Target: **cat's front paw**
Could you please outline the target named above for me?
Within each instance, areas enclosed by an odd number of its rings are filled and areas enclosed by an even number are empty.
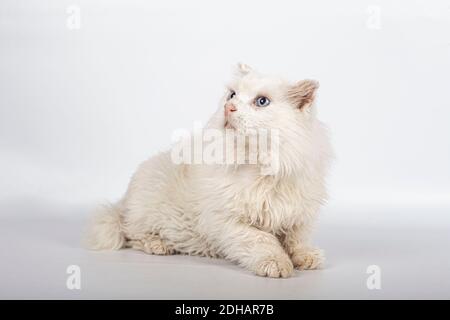
[[[325,256],[324,255],[323,250],[316,248],[303,248],[305,249],[300,249],[295,252],[291,257],[294,267],[301,270],[316,269],[320,268],[323,264],[325,260]]]
[[[269,277],[276,278],[286,278],[292,275],[293,271],[294,271],[294,267],[291,260],[286,256],[282,256],[278,257],[267,258],[262,260],[257,263],[253,271],[259,276]]]

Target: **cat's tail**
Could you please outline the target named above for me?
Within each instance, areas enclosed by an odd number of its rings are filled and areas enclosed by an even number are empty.
[[[121,204],[120,203],[103,205],[97,209],[88,225],[85,236],[84,243],[87,248],[94,250],[117,250],[124,247],[126,241],[122,226],[122,216]]]

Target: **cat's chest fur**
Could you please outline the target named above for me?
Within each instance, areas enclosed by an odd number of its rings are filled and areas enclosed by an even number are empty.
[[[271,176],[259,177],[236,197],[235,205],[237,210],[239,210],[243,221],[262,230],[273,233],[282,233],[291,228],[302,220],[302,196],[297,188],[295,181],[275,181]]]
[[[228,190],[220,193],[224,198],[226,205],[222,208],[225,211],[229,210],[231,215],[236,217],[244,223],[249,224],[257,228],[274,234],[278,233],[282,233],[292,228],[294,224],[301,223],[303,219],[309,218],[303,215],[303,210],[307,196],[299,185],[299,181],[293,177],[281,179],[270,176],[262,176],[258,167],[244,166],[234,172],[230,172],[226,175],[225,179]]]
[[[262,230],[275,234],[283,233],[310,217],[304,214],[304,210],[308,197],[298,180],[292,178],[278,179],[272,176],[262,176],[258,167],[242,166],[238,170],[225,172],[213,167],[194,168],[193,176],[200,177],[194,185],[200,188],[189,189],[194,192],[188,198],[195,197],[193,211],[203,216],[200,220],[209,221],[209,218],[217,218],[223,223],[229,220],[238,220]]]

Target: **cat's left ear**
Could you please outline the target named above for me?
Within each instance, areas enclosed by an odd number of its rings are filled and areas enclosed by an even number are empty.
[[[290,101],[296,106],[300,109],[304,109],[311,105],[314,101],[317,89],[319,88],[319,83],[314,80],[302,80],[291,86],[288,90],[287,96]]]
[[[237,74],[241,76],[243,76],[251,72],[252,70],[252,68],[248,65],[244,63],[238,63],[236,69]]]

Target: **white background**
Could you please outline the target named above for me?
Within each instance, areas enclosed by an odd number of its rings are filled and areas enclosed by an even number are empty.
[[[215,109],[235,62],[243,61],[262,72],[282,75],[293,80],[312,78],[321,82],[318,100],[319,117],[330,127],[337,157],[329,180],[331,199],[324,212],[324,224],[338,223],[369,228],[375,224],[392,228],[415,226],[409,234],[416,239],[425,232],[419,227],[438,227],[449,232],[450,194],[450,5],[448,1],[233,1],[2,1],[0,7],[0,217],[5,221],[10,218],[28,220],[49,218],[84,220],[93,204],[118,199],[125,190],[130,176],[141,161],[168,147],[173,131],[180,128],[191,129],[195,120],[205,122]],[[80,9],[81,27],[73,30],[66,25],[71,14],[66,10],[72,5]],[[445,253],[448,244],[438,239],[429,246]],[[373,231],[373,247],[385,236]],[[24,284],[15,296],[22,297],[28,288]],[[359,243],[365,232],[360,231],[353,240]],[[13,270],[18,262],[12,258],[9,270]],[[38,290],[33,297],[48,296]],[[10,287],[19,288],[18,282],[10,282]],[[4,222],[3,227],[18,237]],[[424,251],[415,258],[426,257]],[[448,262],[448,249],[443,258]],[[79,234],[74,230],[72,241]]]

